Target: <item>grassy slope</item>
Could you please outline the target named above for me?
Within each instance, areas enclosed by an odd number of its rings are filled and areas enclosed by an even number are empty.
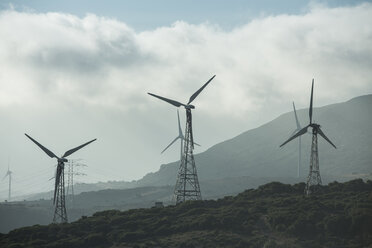
[[[365,183],[361,180],[355,180],[345,183],[333,183],[328,186],[323,186],[318,194],[308,197],[303,196],[304,183],[298,184],[292,186],[279,183],[272,183],[262,186],[255,190],[248,190],[235,197],[228,197],[215,201],[186,202],[177,206],[172,206],[161,209],[138,209],[122,212],[115,210],[99,212],[88,218],[84,218],[69,224],[27,227],[15,230],[6,235],[0,235],[0,247],[267,247],[372,247],[372,181]]]

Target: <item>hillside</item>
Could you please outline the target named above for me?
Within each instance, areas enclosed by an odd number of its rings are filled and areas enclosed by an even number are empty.
[[[282,148],[278,148],[290,135],[295,128],[295,123],[293,112],[288,112],[268,123],[243,133],[234,138],[215,145],[206,151],[195,156],[199,179],[204,180],[243,176],[258,177],[296,177],[297,173],[298,147],[298,141],[292,141]],[[332,147],[321,138],[319,138],[319,152],[321,176],[326,177],[348,177],[352,175],[360,176],[370,176],[372,171],[372,94],[354,98],[346,102],[329,105],[314,109],[314,121],[322,125],[322,130],[337,146],[337,150]],[[162,165],[158,172],[148,174],[138,181],[136,185],[174,185],[179,162]],[[302,161],[301,176],[306,177],[308,172],[309,156],[311,141],[311,135],[304,135],[302,141]],[[298,117],[302,126],[308,124],[308,109],[297,110]]]
[[[293,113],[289,112],[262,126],[245,132],[234,138],[218,144],[202,153],[195,155],[201,187],[203,199],[214,199],[228,195],[234,195],[248,188],[255,188],[263,184],[273,181],[289,183],[305,182],[307,176],[311,135],[306,135],[303,139],[303,148],[302,173],[300,178],[296,178],[297,170],[297,141],[293,141],[283,148],[278,146],[287,138],[295,126]],[[337,145],[338,149],[334,149],[323,140],[319,139],[320,155],[320,166],[323,184],[337,180],[341,182],[356,178],[372,179],[372,124],[372,95],[358,97],[346,102],[321,107],[314,110],[314,120],[322,124],[322,128],[329,138]],[[175,163],[164,165],[155,173],[149,173],[140,180],[129,182],[112,182],[92,184],[81,184],[75,185],[75,192],[96,191],[75,196],[75,206],[68,206],[69,219],[73,221],[84,215],[88,216],[97,211],[112,209],[122,210],[153,206],[155,201],[162,201],[168,204],[171,198],[179,164]],[[51,222],[52,204],[50,200],[52,192],[32,195],[29,201],[10,204],[0,204],[0,218],[7,220],[0,223],[0,231],[5,233],[15,228],[35,224],[47,224]],[[308,109],[297,110],[301,124],[305,126],[308,116]],[[21,215],[23,218],[14,218]]]
[[[297,176],[298,146],[297,140],[291,142],[282,148],[278,146],[288,138],[295,128],[295,123],[293,112],[288,112],[269,122],[257,128],[249,130],[231,139],[215,145],[206,151],[195,155],[197,166],[199,181],[204,182],[211,180],[223,180],[227,178],[249,177],[253,180],[262,178],[266,178],[265,183],[277,178],[284,178],[280,182],[292,183]],[[322,129],[326,134],[337,146],[337,151],[319,137],[319,146],[320,168],[322,177],[327,183],[334,180],[346,181],[352,178],[372,178],[372,124],[372,94],[354,98],[346,102],[329,105],[314,109],[314,120],[322,125]],[[126,181],[89,184],[75,184],[75,193],[108,189],[124,189],[148,186],[166,186],[175,184],[179,161],[162,165],[158,171],[146,175],[138,181],[124,182]],[[301,179],[306,178],[308,173],[309,155],[311,140],[311,135],[305,135],[302,139],[302,158]],[[308,109],[301,109],[297,111],[301,125],[305,126],[308,121]],[[48,199],[52,196],[51,192],[36,194],[28,197],[29,200]],[[229,187],[235,187],[231,183]],[[240,187],[239,191],[245,189]]]
[[[120,210],[126,210],[136,208],[148,208],[154,206],[155,201],[162,201],[165,205],[172,204],[171,199],[172,199],[174,186],[143,187],[127,189],[108,189],[96,191],[85,192],[75,195],[73,204],[69,198],[66,199],[68,217],[69,221],[75,221],[83,216],[89,216],[98,211],[115,209]],[[7,233],[16,228],[38,224],[47,224],[51,223],[54,210],[52,201],[50,196],[45,199],[22,201],[7,203],[0,203],[0,233]],[[296,182],[304,179],[298,179],[292,180],[288,178],[261,178],[239,177],[229,178],[203,181],[201,185],[203,192],[203,199],[216,199],[228,195],[235,195],[248,188],[255,188],[272,180]]]
[[[84,217],[75,222],[69,224],[27,227],[15,230],[6,235],[0,235],[0,247],[118,247],[267,247],[297,247],[372,247],[372,181],[353,180],[346,183],[332,183],[327,186],[323,186],[318,194],[307,197],[303,196],[304,183],[296,184],[292,186],[275,182],[264,185],[255,190],[248,190],[234,197],[227,197],[217,200],[212,200],[188,202],[175,206],[169,206],[164,208],[136,209],[123,212],[116,210],[97,212],[91,217]]]

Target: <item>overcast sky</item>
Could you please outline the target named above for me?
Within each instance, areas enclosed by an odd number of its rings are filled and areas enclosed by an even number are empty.
[[[176,108],[145,93],[150,92],[184,102],[213,75],[218,75],[194,102],[193,123],[195,140],[203,146],[194,151],[201,152],[216,144],[273,119],[285,112],[291,111],[291,100],[295,101],[299,109],[308,107],[311,79],[315,77],[315,92],[314,105],[318,106],[345,101],[357,96],[372,93],[372,3],[360,1],[279,1],[224,1],[78,1],[0,1],[0,176],[5,175],[9,158],[13,176],[14,195],[52,189],[53,181],[47,180],[53,176],[56,162],[24,136],[25,132],[58,155],[93,138],[99,139],[76,153],[70,158],[83,158],[88,167],[81,170],[89,176],[75,179],[82,182],[139,179],[147,173],[158,170],[160,165],[178,160],[179,154],[179,143],[160,156],[160,151],[177,136]],[[7,179],[0,182],[0,199],[7,196]],[[184,129],[185,111],[180,109],[182,125]]]

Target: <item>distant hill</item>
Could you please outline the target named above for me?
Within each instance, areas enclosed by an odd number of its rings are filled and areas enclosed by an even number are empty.
[[[292,186],[275,182],[264,185],[255,190],[248,190],[234,197],[227,197],[217,200],[211,200],[187,202],[176,206],[169,206],[164,208],[136,209],[123,212],[116,210],[97,212],[91,217],[84,217],[75,222],[66,224],[42,226],[38,225],[14,230],[7,234],[0,235],[0,247],[46,247],[51,248],[64,247],[79,248],[90,247],[229,247],[262,247],[291,248],[314,247],[348,247],[359,248],[372,247],[372,181],[364,182],[360,179],[342,183],[333,182],[327,186],[322,186],[318,193],[307,197],[303,195],[305,184],[301,183]]]
[[[89,216],[98,211],[113,209],[124,210],[135,208],[149,208],[154,205],[155,201],[159,201],[170,202],[173,188],[168,186],[160,187],[143,187],[132,189],[126,189],[122,190],[114,189],[110,189],[98,191],[85,192],[75,196],[73,202],[68,196],[66,199],[67,212],[69,221],[74,221],[84,216]],[[54,208],[52,200],[24,201],[8,203],[0,203],[0,233],[6,233],[13,229],[36,224],[50,224],[53,218]]]
[[[170,186],[150,186],[125,189],[109,189],[85,192],[75,195],[73,203],[70,198],[66,198],[67,210],[69,221],[74,221],[84,216],[89,216],[98,211],[109,210],[111,209],[124,210],[136,208],[149,208],[153,206],[156,201],[162,201],[165,205],[174,204],[172,200],[174,185]],[[51,223],[54,211],[52,202],[50,196],[44,199],[36,198],[40,200],[12,202],[13,203],[0,203],[0,233],[6,233],[16,228],[38,224],[47,224]],[[234,178],[228,178],[203,181],[201,184],[204,199],[215,199],[223,197],[227,195],[235,195],[248,188],[254,188],[258,186],[273,181],[271,180],[298,182],[304,179],[272,178],[263,178],[238,177]]]
[[[278,148],[290,135],[295,128],[295,122],[293,112],[288,112],[270,122],[241,134],[236,137],[213,146],[205,152],[195,155],[199,179],[202,181],[230,177],[246,176],[255,177],[283,177],[287,178],[296,177],[297,173],[298,147],[297,140],[292,141],[282,148]],[[321,176],[326,177],[342,177],[347,178],[351,176],[358,177],[364,176],[371,177],[372,170],[372,94],[354,98],[346,102],[329,105],[314,109],[313,120],[322,125],[322,130],[333,142],[337,146],[337,150],[332,147],[320,137],[318,138]],[[138,181],[136,185],[174,185],[179,162],[162,165],[158,172],[148,174]],[[308,173],[311,135],[304,135],[302,139],[302,177],[306,177]],[[302,126],[308,125],[308,109],[297,110],[298,117]]]
[[[311,139],[311,135],[306,135],[303,139],[303,149],[302,174],[300,178],[296,178],[297,170],[298,142],[294,141],[282,148],[278,147],[291,133],[295,127],[293,113],[289,112],[264,125],[241,134],[236,137],[218,144],[204,152],[195,155],[203,199],[215,199],[228,195],[234,195],[246,189],[255,188],[263,184],[273,181],[289,183],[305,182],[308,171],[309,155]],[[321,124],[324,132],[336,145],[338,149],[334,149],[319,137],[320,159],[320,167],[322,178],[324,184],[335,181],[343,182],[355,178],[372,179],[372,94],[355,98],[343,103],[334,104],[314,109],[314,119]],[[179,162],[174,162],[160,167],[159,171],[147,174],[141,180],[129,182],[104,182],[93,184],[77,184],[74,188],[76,193],[91,191],[97,192],[84,193],[76,197],[76,204],[74,208],[69,210],[70,220],[75,220],[84,215],[90,215],[97,211],[112,209],[126,210],[126,209],[152,206],[158,200],[169,204],[176,179]],[[28,202],[14,203],[19,206],[0,204],[0,219],[5,218],[9,221],[0,223],[0,232],[7,232],[17,227],[34,224],[47,224],[51,221],[50,213],[53,212],[51,203],[52,191],[31,196]],[[305,126],[308,119],[308,109],[297,110],[301,124]],[[22,221],[10,216],[23,215]]]
[[[288,112],[269,122],[259,127],[245,132],[231,139],[215,145],[206,151],[195,155],[199,180],[203,181],[216,180],[227,178],[248,177],[254,180],[264,178],[277,178],[288,179],[287,183],[293,183],[297,175],[298,147],[298,141],[294,140],[282,148],[278,148],[291,134],[295,128],[295,122],[293,112]],[[326,179],[325,182],[350,180],[352,178],[372,178],[372,94],[354,98],[346,102],[329,105],[314,109],[313,119],[322,125],[322,129],[325,133],[337,146],[337,150],[332,147],[319,136],[319,152],[321,176]],[[77,184],[74,188],[76,193],[109,189],[125,189],[149,186],[171,186],[175,185],[179,161],[162,165],[157,172],[149,173],[139,180],[130,182],[119,181],[105,182],[90,184]],[[311,141],[311,135],[305,135],[302,139],[302,161],[301,176],[302,180],[307,177],[309,164],[309,157]],[[308,122],[308,109],[301,109],[297,111],[301,125],[305,126]],[[52,198],[52,191],[28,196],[28,200],[47,199]],[[226,185],[226,187],[234,187],[234,185]],[[265,183],[273,180],[264,180]]]

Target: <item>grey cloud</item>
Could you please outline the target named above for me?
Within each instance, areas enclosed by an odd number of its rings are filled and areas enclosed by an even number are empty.
[[[50,168],[52,161],[40,160],[41,154],[23,139],[23,132],[28,131],[46,143],[59,145],[63,148],[97,136],[99,142],[82,153],[90,161],[92,168],[103,168],[127,180],[141,177],[146,172],[157,170],[161,164],[178,159],[178,149],[171,150],[163,156],[159,155],[161,148],[168,143],[176,130],[176,109],[148,96],[147,91],[184,101],[213,75],[218,75],[195,102],[196,108],[194,116],[197,139],[204,146],[198,151],[203,151],[215,143],[262,124],[291,109],[291,100],[295,101],[298,108],[308,107],[310,80],[315,77],[316,89],[315,106],[347,100],[358,95],[371,93],[372,29],[368,24],[372,22],[372,4],[363,4],[358,6],[332,9],[315,7],[303,15],[283,15],[260,18],[233,30],[226,31],[208,23],[193,25],[180,21],[170,26],[144,32],[137,32],[121,22],[88,14],[83,18],[61,13],[35,13],[11,11],[0,12],[0,108],[0,112],[8,131],[0,131],[0,175],[10,146],[15,147],[21,144],[13,161],[19,167],[18,174],[26,176],[31,164],[36,169]]]

